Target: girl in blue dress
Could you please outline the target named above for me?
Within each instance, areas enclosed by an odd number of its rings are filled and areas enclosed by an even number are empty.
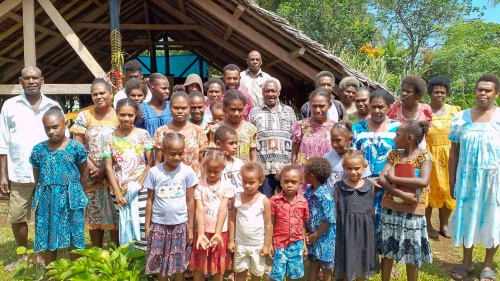
[[[83,191],[83,186],[86,182],[88,173],[87,162],[87,151],[84,145],[65,136],[65,118],[60,108],[52,107],[44,115],[42,121],[48,140],[37,144],[33,149],[30,158],[30,163],[32,164],[36,187],[32,207],[35,212],[35,231],[34,252],[40,252],[45,251],[45,261],[48,265],[57,258],[57,249],[70,248],[85,248],[84,221],[84,209],[87,204],[88,200]],[[70,254],[71,259],[76,259],[76,255]]]
[[[449,175],[450,193],[456,200],[456,208],[451,221],[449,229],[455,246],[463,246],[463,258],[462,265],[454,270],[452,274],[453,279],[462,280],[473,271],[472,251],[474,246],[481,243],[487,249],[480,276],[480,280],[495,280],[495,273],[493,269],[493,259],[500,243],[500,180],[500,110],[494,103],[500,92],[500,80],[493,74],[484,74],[477,81],[475,92],[476,105],[455,115],[451,122],[451,130],[449,137],[452,143],[450,151],[449,164]]]

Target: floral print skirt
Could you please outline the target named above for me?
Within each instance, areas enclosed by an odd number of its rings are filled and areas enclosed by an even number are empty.
[[[382,258],[393,259],[399,264],[406,264],[420,267],[423,262],[428,263],[432,263],[432,254],[428,238],[426,221],[425,216],[417,215],[395,211],[387,208],[382,208],[380,220],[379,230],[377,234],[378,246],[379,252]]]
[[[85,209],[85,228],[90,230],[99,229],[106,230],[104,229],[114,230],[118,230],[118,214],[111,199],[110,190],[104,186],[98,189],[85,193],[88,199],[88,203]]]

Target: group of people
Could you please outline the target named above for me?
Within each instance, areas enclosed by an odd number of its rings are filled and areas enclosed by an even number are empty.
[[[417,280],[419,266],[433,261],[429,239],[452,238],[455,246],[464,246],[463,263],[453,271],[452,277],[460,281],[473,271],[472,246],[482,243],[487,249],[480,280],[495,280],[493,258],[500,241],[500,230],[497,222],[500,213],[500,144],[500,111],[494,103],[500,92],[500,81],[492,74],[484,74],[477,80],[474,107],[463,111],[444,102],[451,93],[449,78],[438,76],[426,82],[418,76],[407,76],[402,80],[400,100],[384,89],[372,91],[353,77],[344,78],[335,92],[335,77],[328,71],[320,71],[314,79],[316,87],[300,110],[300,121],[291,107],[280,102],[281,82],[262,71],[262,58],[256,50],[247,56],[248,69],[242,72],[233,63],[224,67],[222,79],[212,77],[205,82],[196,74],[189,75],[184,84],[171,87],[166,76],[154,72],[145,83],[138,61],[130,61],[125,65],[126,87],[113,96],[111,85],[103,79],[96,79],[91,86],[92,108],[79,113],[73,125],[67,130],[65,117],[59,105],[40,92],[44,77],[37,67],[24,68],[19,79],[25,93],[5,101],[0,116],[0,189],[10,193],[8,217],[18,246],[27,246],[27,223],[30,206],[35,212],[35,252],[44,252],[46,265],[56,259],[58,248],[85,248],[84,231],[89,230],[92,246],[102,247],[104,231],[109,229],[112,242],[118,245],[133,242],[137,248],[146,251],[146,274],[156,274],[159,280],[182,280],[186,271],[190,271],[195,281],[210,277],[221,281],[226,271],[234,271],[236,280],[260,280],[267,270],[267,280],[299,279],[304,276],[304,257],[309,263],[309,280],[361,280],[380,273],[384,281],[391,279],[394,261],[406,265],[407,280]],[[439,229],[434,229],[430,221],[433,207],[439,209]],[[420,103],[427,92],[430,97],[430,105]],[[266,269],[266,257],[272,258],[272,268]],[[5,268],[12,270],[18,260]]]

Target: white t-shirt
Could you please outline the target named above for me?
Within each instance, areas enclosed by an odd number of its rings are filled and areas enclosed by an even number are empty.
[[[324,155],[323,157],[326,158],[331,165],[332,167],[332,171],[331,175],[327,181],[327,185],[330,189],[332,192],[334,189],[334,184],[337,182],[346,178],[346,176],[342,166],[342,158],[334,151],[336,150],[332,150]],[[369,164],[366,169],[363,172],[361,177],[364,178],[370,177],[372,173],[370,169]]]
[[[124,88],[120,90],[114,95],[113,104],[114,108],[116,108],[117,102],[122,99],[125,99],[127,96],[125,90],[125,88]],[[152,94],[148,87],[147,89],[147,94],[145,98],[144,102],[148,102],[151,100]]]
[[[236,194],[234,207],[237,209],[235,231],[235,239],[236,243],[245,246],[259,246],[264,244],[265,229],[264,224],[264,206],[263,201],[266,195],[260,194],[259,198],[251,205],[247,206],[242,204],[240,194]]]
[[[205,216],[204,217],[204,231],[207,233],[215,233],[219,207],[223,198],[234,198],[234,188],[226,181],[221,180],[219,184],[211,187],[209,187],[206,180],[202,180],[198,185],[195,190],[194,197],[195,200],[201,200],[203,204]],[[227,216],[223,226],[222,232],[227,232],[228,228],[227,225],[228,219]]]
[[[198,184],[198,177],[191,167],[181,163],[179,165],[174,171],[170,172],[165,171],[163,167],[163,163],[162,163],[150,169],[144,183],[145,187],[155,192],[154,202],[152,208],[152,222],[165,225],[174,225],[186,222],[188,221],[186,198],[186,193],[188,188],[191,188]]]
[[[234,193],[238,193],[243,191],[241,175],[240,174],[240,170],[244,163],[241,159],[233,157],[232,156],[233,162],[231,163],[226,162],[226,166],[222,173],[222,180],[227,181],[231,184],[230,185],[234,187]]]

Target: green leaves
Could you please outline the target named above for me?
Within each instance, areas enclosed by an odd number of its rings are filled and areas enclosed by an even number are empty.
[[[109,249],[107,250],[95,247],[90,249],[76,249],[71,252],[83,256],[74,261],[62,259],[52,263],[47,267],[51,269],[46,273],[53,280],[65,280],[80,281],[88,280],[119,281],[124,280],[137,281],[146,280],[143,273],[145,265],[145,253],[139,250],[135,250],[132,243],[121,246],[115,249]]]

